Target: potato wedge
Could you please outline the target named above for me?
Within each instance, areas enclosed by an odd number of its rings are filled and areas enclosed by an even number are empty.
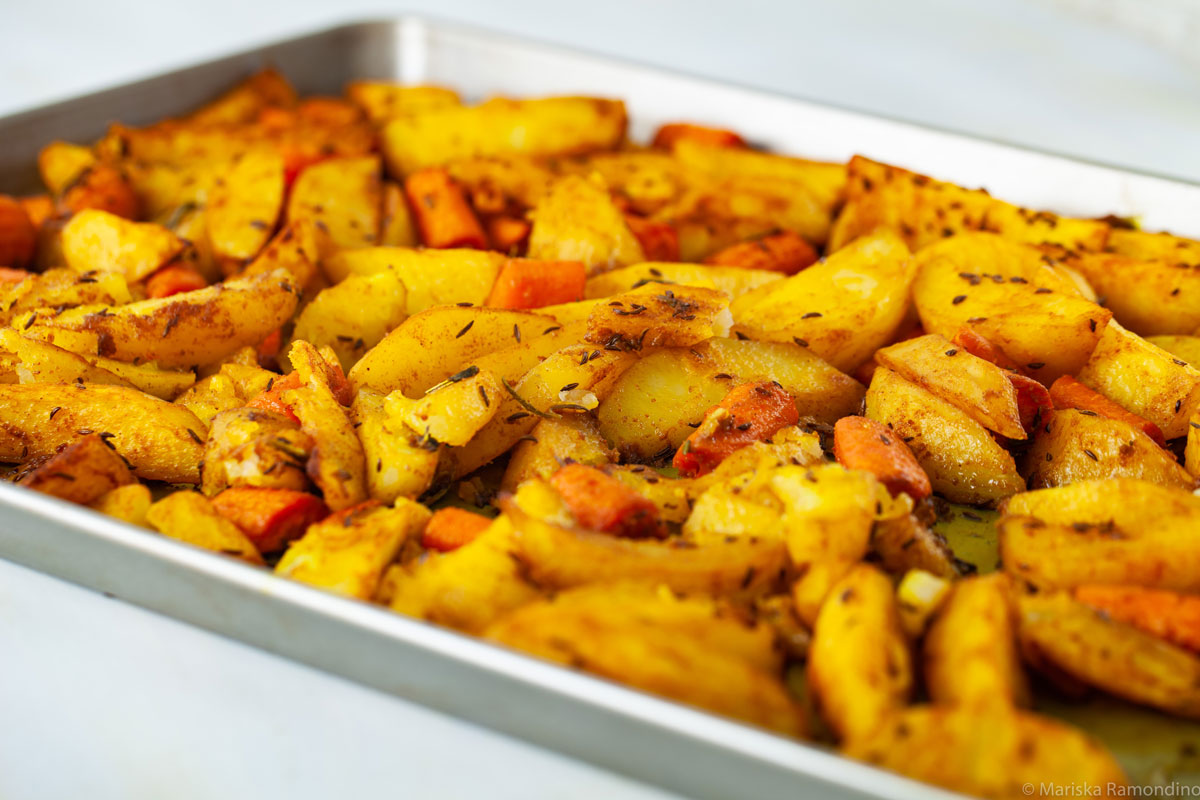
[[[408,86],[385,81],[353,81],[346,86],[345,96],[363,111],[372,122],[378,124],[397,117],[443,107],[453,107],[461,104],[458,94],[451,89],[437,86],[415,85]]]
[[[97,158],[92,148],[61,141],[54,141],[42,148],[38,155],[38,171],[44,185],[51,195],[60,195],[86,170],[96,163]]]
[[[533,223],[528,246],[528,257],[535,260],[583,262],[590,275],[646,261],[645,253],[612,200],[602,179],[573,176],[561,177],[553,183],[529,215]]]
[[[647,262],[606,272],[595,276],[588,281],[585,293],[586,298],[602,298],[639,288],[647,283],[675,284],[715,289],[735,298],[761,286],[781,280],[783,275],[774,271],[670,262]]]
[[[501,253],[465,249],[423,250],[398,247],[378,247],[343,251],[322,261],[322,266],[330,282],[337,283],[352,274],[372,274],[387,269],[395,271],[407,290],[407,313],[413,315],[435,306],[461,303],[484,304],[506,257]]]
[[[382,148],[389,170],[398,178],[422,168],[438,166],[463,158],[524,154],[551,156],[583,154],[597,150],[611,150],[625,138],[626,109],[622,102],[588,97],[550,97],[531,100],[514,100],[496,98],[472,107],[445,106],[426,109],[389,121],[382,130]]]
[[[337,355],[344,370],[349,371],[360,358],[374,347],[407,317],[407,292],[397,273],[391,269],[367,275],[351,275],[341,282],[320,291],[301,311],[294,328],[294,336],[318,346],[329,346]]]
[[[369,601],[373,599],[387,567],[396,557],[405,541],[419,533],[432,514],[421,504],[400,497],[390,509],[372,501],[346,508],[311,526],[303,536],[291,543],[275,569],[276,574],[349,597]]]
[[[123,361],[151,361],[165,367],[182,367],[217,363],[243,346],[256,344],[287,321],[296,307],[298,290],[287,271],[280,270],[248,278],[239,278],[199,290],[112,307],[85,306],[55,314],[51,311],[34,312],[24,318],[25,329],[32,335],[76,352],[93,353]]]
[[[783,280],[767,284],[736,299],[731,305],[736,331],[753,339],[801,343],[839,369],[848,372],[866,361],[874,351],[891,340],[904,318],[909,306],[909,288],[914,275],[907,248],[894,234],[865,239],[825,261]]]
[[[90,505],[118,487],[135,483],[136,479],[122,458],[97,434],[87,434],[76,439],[19,480],[18,485],[82,505]]]
[[[1146,341],[1185,361],[1193,367],[1200,365],[1200,336],[1192,336],[1162,335],[1164,336],[1145,336]]]
[[[127,303],[132,299],[125,277],[116,273],[102,273],[92,276],[84,276],[64,268],[53,268],[29,277],[17,284],[0,287],[0,321],[9,326],[17,318],[27,319],[28,312],[42,307],[67,308],[96,304],[117,305]]]
[[[615,462],[617,454],[608,445],[590,418],[581,416],[543,419],[536,424],[529,438],[521,441],[514,447],[500,487],[506,491],[515,491],[523,481],[534,478],[548,478],[569,460],[588,466],[600,467]]]
[[[368,247],[378,244],[381,227],[383,194],[379,156],[372,156],[327,159],[304,169],[296,179],[289,196],[286,214],[287,221],[308,220],[324,232],[333,246],[342,249]]]
[[[147,528],[151,527],[146,517],[153,500],[149,488],[140,483],[132,483],[117,487],[103,495],[89,505],[92,509],[136,526]]]
[[[1107,245],[1107,251],[1123,256],[1140,259],[1173,261],[1178,264],[1192,266],[1200,264],[1200,241],[1172,235],[1164,232],[1158,233],[1115,227],[1110,233]]]
[[[208,499],[198,492],[190,491],[176,491],[150,506],[145,519],[151,526],[164,535],[197,547],[237,558],[253,565],[262,565],[262,558],[254,545],[236,525],[218,514]]]
[[[728,311],[728,297],[720,291],[696,287],[665,287],[657,285],[649,285],[611,297],[597,305],[588,316],[587,342],[595,345],[636,351],[648,347],[686,347],[698,344],[710,338],[727,336],[732,320]]]
[[[993,439],[986,429],[963,411],[885,367],[876,370],[866,397],[866,416],[888,426],[906,442],[929,476],[935,492],[954,502],[978,504],[996,502],[1025,489],[1025,483],[1018,473],[1012,456]]]
[[[1095,290],[1120,324],[1143,336],[1193,333],[1200,325],[1200,270],[1182,267],[1176,255],[1173,259],[1149,260],[1108,253],[1077,253],[1064,258],[1063,263],[1081,274]]]
[[[67,266],[79,273],[119,272],[130,282],[142,280],[180,255],[186,243],[170,230],[154,223],[142,223],[132,222],[105,211],[89,209],[75,214],[62,230],[62,252]]]
[[[383,184],[383,198],[378,242],[379,246],[412,248],[420,244],[414,221],[402,188],[396,182],[386,181]]]
[[[215,188],[207,206],[207,236],[212,252],[227,274],[231,274],[255,257],[268,242],[282,211],[284,192],[284,163],[282,157],[272,149],[250,150],[239,157]]]
[[[498,378],[489,371],[466,370],[449,380],[432,388],[420,398],[408,399],[398,392],[389,393],[384,404],[389,418],[420,434],[424,443],[463,446],[483,427],[494,418],[507,396]]]
[[[1025,473],[1031,490],[1102,478],[1133,478],[1190,490],[1196,482],[1169,452],[1160,447],[1143,432],[1123,421],[1072,409],[1054,410],[1050,419],[1038,428],[1032,444],[1025,457]]]
[[[734,384],[775,379],[795,398],[801,418],[808,417],[830,424],[860,407],[864,389],[857,381],[838,371],[807,349],[792,343],[712,339],[693,348],[664,350],[647,355],[625,373],[596,413],[602,435],[631,460],[645,461],[657,457],[668,458],[683,442],[712,406],[716,405]]]
[[[865,564],[855,567],[834,586],[816,621],[808,659],[807,677],[823,717],[841,740],[861,741],[882,725],[889,716],[905,706],[912,691],[913,677],[912,657],[901,625],[891,581],[875,568]]]
[[[0,347],[11,355],[18,382],[24,384],[56,384],[85,383],[133,387],[130,382],[76,354],[46,342],[21,336],[15,329],[0,329]]]
[[[225,489],[235,487],[256,487],[307,490],[311,488],[306,473],[306,464],[314,445],[312,437],[302,431],[296,423],[281,414],[254,408],[237,406],[214,414],[204,449],[202,490],[206,496],[214,496]]]
[[[1200,720],[1200,656],[1130,626],[1110,620],[1100,613],[1072,599],[1066,592],[1023,595],[1018,599],[1020,640],[1024,653],[1035,667],[1050,669],[1133,702],[1151,706],[1167,713]]]
[[[1186,435],[1188,422],[1200,407],[1200,371],[1117,324],[1111,323],[1105,329],[1089,359],[1077,375],[1080,381],[1131,411],[1158,425],[1167,439]]]
[[[129,464],[138,477],[175,483],[199,483],[199,465],[206,426],[189,411],[127,387],[80,384],[63,385],[37,384],[33,385],[0,385],[0,460],[14,462],[33,457],[53,455],[60,446],[77,438],[81,431],[109,434],[104,437]]]
[[[971,190],[856,155],[850,162],[845,204],[834,227],[829,250],[836,251],[858,237],[883,228],[903,235],[907,244],[915,251],[955,234],[970,231],[993,231],[1012,241],[1033,244],[1056,244],[1072,249],[1098,251],[1104,248],[1109,232],[1109,224],[1096,220],[1071,219],[1047,212],[1031,211],[994,198],[983,190]]]
[[[399,424],[386,413],[384,396],[369,390],[361,390],[357,395],[351,408],[351,415],[364,451],[367,491],[370,498],[389,505],[399,497],[416,498],[423,494],[434,482],[439,460],[436,448],[431,449],[419,440],[418,436],[405,425]]]
[[[930,334],[877,350],[875,361],[955,406],[986,428],[1013,440],[1023,440],[1027,437],[1021,422],[1016,391],[1004,370],[953,345],[941,335]]]

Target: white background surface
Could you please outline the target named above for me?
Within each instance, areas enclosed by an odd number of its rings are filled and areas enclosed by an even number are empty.
[[[412,798],[663,798],[661,793],[68,585],[0,561],[0,798],[238,798],[384,796]],[[1137,37],[1070,9],[1112,6],[1168,10],[1180,20],[1197,20],[1194,0],[1092,0],[763,2],[506,2],[447,0],[408,3],[408,9],[946,127],[1200,181],[1200,68],[1140,32]],[[42,2],[0,0],[0,115],[337,21],[388,16],[402,8],[382,2],[297,0],[275,3],[215,0],[187,4],[138,0]]]

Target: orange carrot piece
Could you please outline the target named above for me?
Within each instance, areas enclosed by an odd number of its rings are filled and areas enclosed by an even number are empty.
[[[819,257],[814,248],[802,237],[792,231],[784,231],[751,241],[734,244],[706,258],[705,264],[772,271],[787,275],[793,275],[817,262]]]
[[[414,212],[423,243],[430,248],[467,248],[484,249],[488,246],[486,236],[460,185],[442,168],[433,168],[419,171],[409,176],[405,182],[405,190]]]
[[[421,543],[425,548],[445,552],[449,552],[473,541],[492,524],[492,520],[485,516],[455,507],[446,507],[435,512],[427,523],[422,535]]]
[[[1160,428],[1154,423],[1124,408],[1117,403],[1083,384],[1071,376],[1062,376],[1051,385],[1049,393],[1056,408],[1069,408],[1087,411],[1110,418],[1123,421],[1142,431],[1161,446],[1165,445],[1165,438]]]
[[[672,465],[683,475],[691,477],[709,473],[733,452],[755,442],[767,439],[783,428],[795,425],[799,417],[794,398],[776,382],[743,383],[731,389],[717,406],[709,412],[700,427],[692,433],[675,454]]]
[[[684,140],[691,141],[706,145],[721,147],[745,147],[745,142],[739,134],[729,130],[687,123],[671,123],[660,126],[653,139],[651,147],[670,150],[678,142]]]
[[[487,224],[488,237],[491,243],[491,248],[508,254],[514,254],[524,245],[531,231],[531,223],[527,220],[519,217],[503,216],[497,216],[490,219]]]
[[[663,261],[667,262],[678,261],[680,256],[678,233],[669,222],[650,220],[634,214],[626,214],[625,219],[628,226],[639,242],[647,261]]]
[[[35,228],[40,228],[43,222],[55,215],[55,203],[48,193],[18,198],[18,202],[22,205],[29,217],[31,222]]]
[[[137,219],[140,212],[140,203],[130,183],[123,173],[113,166],[106,164],[96,164],[85,171],[63,194],[60,200],[61,209],[72,214],[87,209],[100,209],[127,219]]]
[[[255,487],[236,487],[222,491],[211,500],[214,508],[219,514],[233,522],[253,542],[260,552],[266,553],[279,551],[290,541],[303,535],[309,526],[327,517],[330,510],[320,498],[308,493],[290,489]]]
[[[252,398],[246,403],[246,407],[257,408],[282,414],[298,424],[300,422],[289,404],[284,401],[284,393],[291,390],[300,388],[301,384],[299,373],[293,372],[287,375],[274,379],[269,388]]]
[[[951,341],[974,356],[981,358],[1003,369],[1020,372],[1019,366],[990,341],[968,326],[961,326]]]
[[[13,285],[20,283],[33,274],[28,270],[5,267],[0,267],[0,284]]]
[[[5,195],[0,195],[0,266],[20,268],[31,262],[35,252],[37,232],[26,210],[17,199]]]
[[[207,280],[195,269],[183,263],[175,262],[163,267],[151,275],[146,282],[146,293],[149,298],[161,298],[184,292],[205,288],[208,284]]]
[[[580,525],[585,528],[630,538],[661,537],[667,535],[658,518],[658,511],[654,503],[618,480],[595,468],[572,463],[561,468],[551,476],[550,483],[563,499]]]
[[[904,441],[883,424],[865,417],[850,416],[839,419],[834,428],[834,454],[838,462],[846,468],[871,472],[894,496],[904,492],[917,501],[932,495],[932,487],[928,476]]]
[[[1016,391],[1017,406],[1022,425],[1027,433],[1032,433],[1039,423],[1048,420],[1055,406],[1050,393],[1040,382],[1015,372],[1008,375],[1009,380]]]
[[[503,266],[486,302],[487,306],[511,309],[529,309],[575,301],[583,297],[586,281],[586,269],[582,262],[572,261],[545,261],[526,259],[509,259]]]
[[[259,361],[269,361],[277,358],[280,353],[282,345],[282,329],[279,328],[267,335],[257,346],[256,353]]]
[[[1084,585],[1073,590],[1076,600],[1097,610],[1117,621],[1129,624],[1148,633],[1185,648],[1200,652],[1200,596],[1135,586],[1118,586]]]

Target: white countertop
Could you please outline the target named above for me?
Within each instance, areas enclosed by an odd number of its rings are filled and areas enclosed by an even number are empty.
[[[0,561],[0,798],[32,798],[312,798],[363,794],[423,798],[666,798],[664,793],[253,649]],[[591,3],[422,0],[404,8],[899,117],[1200,181],[1200,67],[1066,8],[1090,6],[1082,0],[953,0],[705,3],[676,1]],[[395,15],[401,7],[371,0],[263,2],[212,0],[190,4],[133,0],[46,3],[0,0],[0,115],[339,21]],[[1145,0],[1141,8],[1179,7],[1179,0]],[[1091,5],[1129,7],[1118,0],[1092,0]]]

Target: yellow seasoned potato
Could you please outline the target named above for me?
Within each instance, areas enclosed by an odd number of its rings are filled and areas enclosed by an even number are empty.
[[[321,259],[320,248],[321,232],[310,221],[302,219],[288,224],[277,234],[248,266],[238,276],[247,277],[274,272],[279,269],[286,270],[300,289],[309,295],[323,287],[322,275],[318,269],[318,263]]]
[[[533,478],[548,478],[569,460],[588,466],[601,466],[616,462],[617,455],[600,434],[594,422],[589,417],[554,417],[540,420],[529,435],[514,447],[500,487],[507,491],[515,491],[523,481]]]
[[[1200,656],[1135,628],[1109,619],[1101,613],[1073,600],[1066,592],[1025,595],[1018,599],[1020,641],[1027,659],[1037,668],[1048,669],[1131,701],[1151,706],[1178,716],[1200,719]]]
[[[105,439],[94,433],[81,436],[18,480],[18,484],[30,489],[82,505],[89,505],[119,487],[137,482],[130,469],[118,454],[105,443]]]
[[[553,183],[531,212],[532,228],[529,239],[528,254],[531,259],[554,261],[578,261],[583,263],[591,275],[646,261],[643,249],[612,200],[602,179],[577,176],[564,176]]]
[[[488,625],[508,612],[532,601],[539,596],[538,590],[526,580],[521,562],[517,559],[511,526],[506,517],[501,516],[473,541],[447,553],[430,553],[427,557],[413,563],[393,565],[386,574],[378,595],[392,610],[471,633],[481,634]]]
[[[53,268],[26,278],[18,283],[0,287],[0,322],[9,325],[20,316],[25,323],[29,311],[43,307],[64,308],[95,304],[116,305],[127,303],[132,299],[125,277],[119,273],[103,272],[94,276],[84,276],[64,268]]]
[[[888,426],[905,441],[929,476],[935,492],[954,502],[977,504],[996,502],[1025,489],[1025,484],[1011,455],[994,440],[988,431],[965,412],[889,369],[881,367],[876,370],[866,397],[866,416]]]
[[[728,310],[729,297],[717,290],[694,287],[668,287],[652,284],[608,298],[594,307],[588,318],[587,342],[594,345],[627,350],[639,350],[650,347],[688,347],[714,337],[723,337],[728,334],[731,320]]]
[[[521,155],[467,158],[446,164],[446,170],[467,192],[476,211],[482,214],[513,212],[514,207],[531,208],[539,202],[554,181],[561,166],[574,162],[552,161],[541,157]]]
[[[439,459],[436,448],[431,449],[416,433],[386,414],[384,396],[368,390],[358,392],[351,409],[352,418],[364,451],[367,491],[371,499],[390,504],[399,497],[417,498],[428,490],[434,481]]]
[[[385,410],[389,417],[400,422],[431,443],[458,446],[465,444],[496,415],[507,395],[498,378],[489,371],[480,371],[476,368],[462,373],[430,390],[420,398],[410,400],[397,391],[387,395]]]
[[[1184,466],[1187,472],[1194,478],[1200,479],[1200,412],[1196,412],[1189,422],[1184,455]]]
[[[1032,444],[1026,455],[1024,473],[1032,490],[1100,478],[1133,478],[1191,490],[1194,480],[1171,453],[1160,447],[1142,431],[1123,421],[1072,409],[1058,409],[1037,431]]]
[[[1200,271],[1189,268],[1181,269],[1176,259],[1149,260],[1108,253],[1079,253],[1064,258],[1063,263],[1083,276],[1104,302],[1119,323],[1140,335],[1191,334],[1200,326]]]
[[[390,269],[395,272],[407,290],[407,313],[413,315],[435,306],[462,303],[480,305],[485,301],[506,258],[503,254],[469,249],[423,250],[400,247],[375,247],[340,252],[322,261],[322,267],[331,282],[336,283],[353,274],[371,274]]]
[[[1047,384],[1063,374],[1075,374],[1087,361],[1113,313],[1080,295],[1078,285],[1066,274],[1044,262],[1042,251],[989,233],[963,234],[926,248],[915,257],[918,273],[913,283],[913,300],[925,330],[952,339],[961,327],[968,326],[986,338],[1033,377]]]
[[[837,368],[848,372],[869,359],[873,352],[891,340],[904,319],[909,306],[909,287],[914,275],[908,250],[894,234],[864,239],[825,261],[783,280],[767,284],[736,299],[731,306],[736,331],[753,339],[795,342],[807,347]]]
[[[1001,508],[1006,515],[1035,517],[1046,523],[1069,524],[1079,522],[1097,526],[1109,522],[1124,532],[1140,536],[1155,531],[1160,531],[1170,536],[1185,532],[1200,522],[1200,497],[1144,481],[1124,478],[1076,482],[1072,485],[1022,493],[1011,498]]]
[[[74,215],[62,230],[62,253],[67,266],[79,273],[118,272],[131,282],[141,280],[168,263],[182,252],[186,243],[167,228],[151,223],[132,222],[102,210],[88,209]]]
[[[295,91],[284,77],[273,68],[265,68],[253,74],[216,99],[190,114],[187,119],[193,124],[206,125],[249,121],[255,118],[265,108],[271,106],[289,107],[295,105],[297,99]]]
[[[127,387],[84,384],[57,385],[35,384],[31,385],[0,385],[0,460],[13,463],[30,457],[49,456],[84,432],[101,434],[131,466],[137,477],[174,483],[200,483],[199,465],[206,426],[188,410]]]
[[[76,352],[93,353],[123,361],[151,361],[167,368],[211,364],[221,360],[245,345],[256,344],[287,321],[297,306],[296,288],[287,272],[280,270],[248,278],[232,279],[222,284],[158,299],[144,300],[113,307],[84,306],[57,314],[34,311],[23,320],[29,334]]]
[[[815,623],[808,661],[807,677],[823,717],[840,739],[849,742],[860,741],[869,736],[892,714],[905,706],[912,691],[913,667],[909,645],[902,629],[891,581],[875,568],[864,564],[853,568],[834,586]]]
[[[458,94],[450,88],[427,85],[404,85],[383,81],[364,81],[350,82],[346,88],[346,97],[363,111],[371,121],[378,124],[394,118],[435,108],[461,105]]]
[[[444,306],[427,310],[409,317],[363,356],[348,373],[348,379],[355,390],[367,388],[383,393],[399,390],[409,397],[415,397],[465,368],[487,353],[534,340],[550,328],[561,328],[552,317],[534,313],[499,309]]]
[[[139,527],[150,527],[147,517],[149,509],[153,502],[151,492],[144,484],[133,483],[113,488],[90,504],[91,509]]]
[[[923,647],[925,681],[932,701],[940,705],[961,706],[978,709],[999,706],[1030,705],[1030,692],[1017,649],[1015,613],[1010,600],[1011,585],[1006,575],[995,573],[987,576],[969,578],[956,583],[926,634]]]
[[[38,155],[38,170],[43,183],[52,195],[61,195],[86,170],[93,166],[98,161],[92,148],[60,141],[54,141],[42,148]]]
[[[234,272],[260,252],[270,238],[282,211],[284,195],[284,163],[280,154],[267,150],[252,150],[239,157],[215,188],[207,207],[207,238],[213,254],[228,274]]]
[[[732,616],[721,616],[719,607],[704,598],[680,598],[643,586],[617,585],[577,589],[522,607],[493,623],[484,634],[504,644],[556,662],[567,664],[656,693],[790,735],[802,735],[802,717],[780,680],[770,634],[764,625],[749,629]]]
[[[200,380],[173,401],[188,409],[207,425],[211,426],[214,419],[221,412],[238,408],[244,405],[246,400],[234,381],[228,375],[214,374]]]
[[[891,574],[903,574],[910,571],[920,571],[944,579],[951,579],[959,576],[962,568],[944,537],[932,529],[912,513],[896,515],[877,520],[871,535],[871,551],[878,557],[880,566]]]
[[[164,535],[207,550],[231,556],[255,565],[262,565],[262,558],[254,545],[236,525],[217,513],[208,499],[198,492],[190,491],[176,491],[150,506],[146,513],[146,521],[155,529]]]
[[[336,353],[343,369],[349,371],[360,358],[374,347],[407,317],[407,291],[395,270],[385,270],[374,274],[351,275],[336,285],[321,290],[300,312],[294,328],[294,336],[318,346],[328,346]]]
[[[1090,358],[1077,375],[1079,380],[1134,413],[1156,424],[1168,439],[1186,435],[1188,422],[1200,407],[1200,370],[1114,323],[1110,323],[1103,333]]]
[[[624,374],[596,414],[603,436],[630,458],[648,459],[660,453],[665,458],[675,451],[712,406],[716,405],[733,386],[749,381],[776,380],[795,398],[800,415],[830,424],[859,408],[864,390],[861,384],[837,370],[805,348],[792,343],[743,341],[734,339],[712,339],[693,348],[663,350],[644,357]]]
[[[1165,335],[1161,336],[1145,336],[1146,341],[1195,367],[1200,364],[1200,336],[1192,336]]]
[[[375,597],[385,571],[408,539],[419,534],[431,515],[425,506],[400,497],[390,509],[371,502],[347,509],[309,527],[304,535],[291,543],[275,569],[277,574],[345,596],[369,601]]]
[[[1094,739],[1065,724],[1026,712],[1000,709],[981,714],[972,709],[932,706],[915,706],[891,716],[868,737],[848,743],[843,751],[847,756],[967,795],[1002,800],[1018,800],[1025,797],[1055,797],[1058,787],[1080,787],[1099,797],[1124,797],[1131,791],[1126,778],[1118,762]]]
[[[1115,227],[1110,233],[1106,249],[1110,252],[1133,258],[1151,260],[1163,260],[1190,267],[1200,263],[1200,241],[1174,236],[1168,233],[1155,233],[1138,230]]]
[[[856,155],[850,162],[845,204],[836,222],[830,243],[830,251],[836,251],[860,236],[884,228],[902,235],[914,251],[956,234],[968,231],[991,231],[1013,241],[1031,244],[1055,244],[1074,249],[1096,251],[1104,249],[1110,227],[1102,221],[1065,218],[1048,212],[1032,211],[991,197],[986,191],[967,189]]]
[[[301,430],[297,424],[280,414],[260,409],[236,406],[218,411],[213,417],[208,437],[204,444],[202,490],[206,496],[213,496],[228,487],[256,487],[307,490],[310,486],[306,473],[306,465],[314,445],[312,437]]]
[[[646,262],[600,274],[588,280],[585,292],[586,298],[605,298],[638,288],[647,284],[674,284],[715,289],[726,294],[731,298],[736,298],[763,285],[781,280],[783,275],[775,271],[669,262]]]
[[[346,249],[376,246],[380,234],[383,194],[379,156],[371,156],[327,159],[304,169],[297,177],[290,191],[286,214],[288,221],[308,220],[324,232],[334,247]]]
[[[492,99],[478,106],[468,107],[449,106],[428,107],[392,120],[382,129],[382,147],[390,172],[401,177],[419,169],[442,165],[462,158],[524,154],[549,156],[582,154],[597,150],[612,149],[624,140],[626,123],[625,107],[622,102],[588,97],[552,97],[532,100]]]
[[[931,334],[902,342],[877,351],[874,358],[878,363],[960,409],[981,425],[1010,439],[1023,440],[1027,437],[1021,422],[1016,391],[1006,371],[957,347],[940,335]]]
[[[96,365],[81,356],[48,343],[21,336],[14,328],[0,329],[0,347],[10,354],[18,382],[25,384],[66,384],[78,382],[132,387],[131,383],[107,370]]]

